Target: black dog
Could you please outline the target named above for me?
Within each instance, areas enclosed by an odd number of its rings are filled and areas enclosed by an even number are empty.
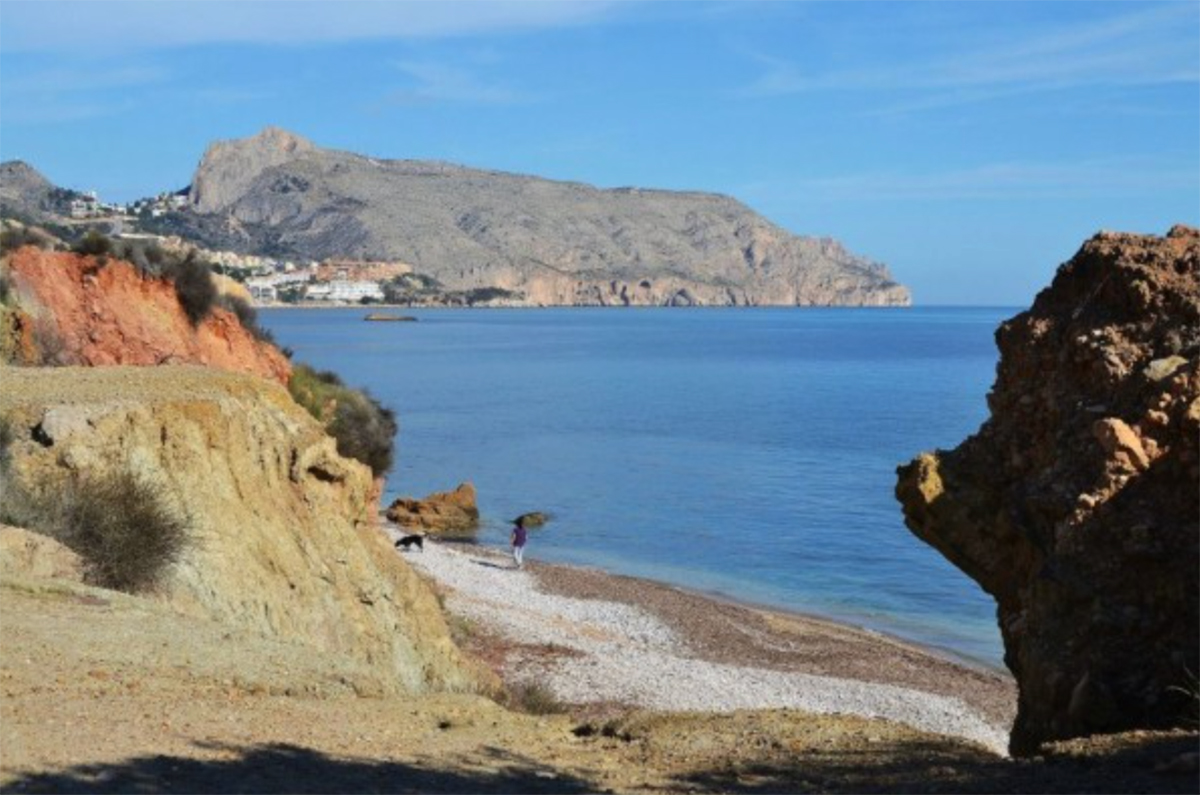
[[[397,548],[402,548],[407,552],[414,545],[423,552],[423,547],[424,535],[420,534],[413,534],[402,537],[393,545]]]

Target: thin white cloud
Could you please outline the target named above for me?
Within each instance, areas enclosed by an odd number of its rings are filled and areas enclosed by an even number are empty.
[[[413,84],[390,93],[384,100],[384,104],[397,104],[454,103],[484,105],[502,105],[519,104],[531,101],[533,97],[503,85],[485,80],[474,73],[461,67],[429,61],[403,61],[392,63],[394,67],[412,80]]]
[[[927,172],[897,170],[805,179],[787,182],[761,182],[743,185],[739,193],[754,201],[777,203],[803,203],[837,201],[924,201],[1065,199],[1157,196],[1169,191],[1200,191],[1200,178],[1192,165],[1157,156],[1140,156],[1094,159],[1068,163],[1025,162],[1019,161],[984,164],[969,168]]]
[[[139,67],[135,66],[94,69],[68,68],[60,67],[13,77],[5,77],[0,83],[0,87],[6,94],[34,94],[63,93],[130,88],[162,83],[169,78],[168,71],[158,67]]]
[[[5,124],[20,125],[63,124],[113,116],[136,109],[136,104],[130,101],[108,102],[79,102],[50,99],[16,103],[6,103],[4,111]]]
[[[765,68],[761,75],[737,93],[751,97],[768,97],[807,92],[844,91],[933,92],[929,98],[912,100],[911,111],[986,100],[999,96],[1088,85],[1135,86],[1200,81],[1200,49],[1196,47],[1197,6],[1189,3],[1172,3],[1074,26],[1065,26],[1022,39],[1008,41],[1003,45],[972,46],[966,34],[954,52],[936,54],[923,60],[874,65],[867,68],[825,72],[806,70],[794,62],[759,53],[751,56]]]
[[[521,2],[517,0],[479,0],[461,2],[342,0],[335,2],[299,2],[295,0],[209,0],[185,2],[118,0],[39,0],[35,2],[3,2],[0,6],[0,50],[7,52],[125,52],[208,44],[303,45],[373,39],[445,37],[579,25],[601,18],[618,3],[596,0],[581,2]]]

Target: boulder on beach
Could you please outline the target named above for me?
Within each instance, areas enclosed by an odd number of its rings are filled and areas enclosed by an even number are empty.
[[[478,527],[479,515],[475,488],[470,482],[460,484],[454,491],[430,494],[423,499],[404,497],[396,499],[386,511],[386,518],[407,530],[425,532],[432,534],[446,534],[472,531]]]
[[[1019,684],[1019,707],[1010,742],[1013,753],[1033,754],[1042,742],[1127,730],[1196,725],[1195,665],[1200,655],[1200,511],[1197,504],[1200,452],[1200,230],[1177,226],[1164,237],[1103,232],[1090,239],[1037,297],[1031,309],[1002,324],[995,335],[1001,356],[988,404],[992,414],[979,431],[953,450],[927,453],[899,469],[897,492],[909,528],[979,583],[997,602],[1006,662]]]

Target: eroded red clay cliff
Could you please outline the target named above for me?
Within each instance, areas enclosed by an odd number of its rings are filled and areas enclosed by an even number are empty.
[[[232,312],[217,306],[195,328],[189,323],[169,281],[142,276],[131,264],[111,259],[102,267],[94,257],[24,247],[12,253],[8,264],[25,313],[16,321],[24,326],[19,333],[36,338],[61,364],[112,365],[204,364],[226,370],[249,373],[287,384],[291,365],[278,349],[253,337]]]
[[[1197,445],[1200,428],[1200,231],[1178,226],[1165,237],[1102,233],[1089,240],[1027,311],[1004,323],[995,335],[1002,356],[989,402],[991,418],[956,450],[923,455],[900,469],[897,491],[909,527],[995,596],[1008,664],[1020,686],[1019,709],[1010,744],[1015,753],[1030,753],[1043,741],[1132,728],[1162,727],[1195,719],[1195,676],[1200,656],[1198,602],[1200,591],[1200,480]]]

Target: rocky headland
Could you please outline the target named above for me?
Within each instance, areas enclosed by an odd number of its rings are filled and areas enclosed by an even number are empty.
[[[213,248],[307,260],[349,258],[406,263],[449,296],[477,290],[496,291],[513,305],[663,306],[804,305],[902,306],[911,303],[908,289],[894,281],[885,266],[849,252],[836,240],[790,234],[732,198],[715,194],[629,188],[605,190],[582,184],[464,167],[447,163],[383,159],[322,148],[295,134],[270,126],[253,137],[211,144],[201,160],[191,182],[190,207],[164,218],[159,228]]]
[[[909,528],[979,583],[997,601],[1006,661],[1021,689],[1011,744],[1014,753],[1033,753],[1045,741],[1132,729],[1195,725],[1200,654],[1200,508],[1197,501],[1200,427],[1200,231],[1178,226],[1164,237],[1102,232],[1084,244],[1027,311],[1002,324],[995,337],[1002,357],[988,402],[992,414],[979,431],[954,450],[925,454],[899,470],[898,494]]]

